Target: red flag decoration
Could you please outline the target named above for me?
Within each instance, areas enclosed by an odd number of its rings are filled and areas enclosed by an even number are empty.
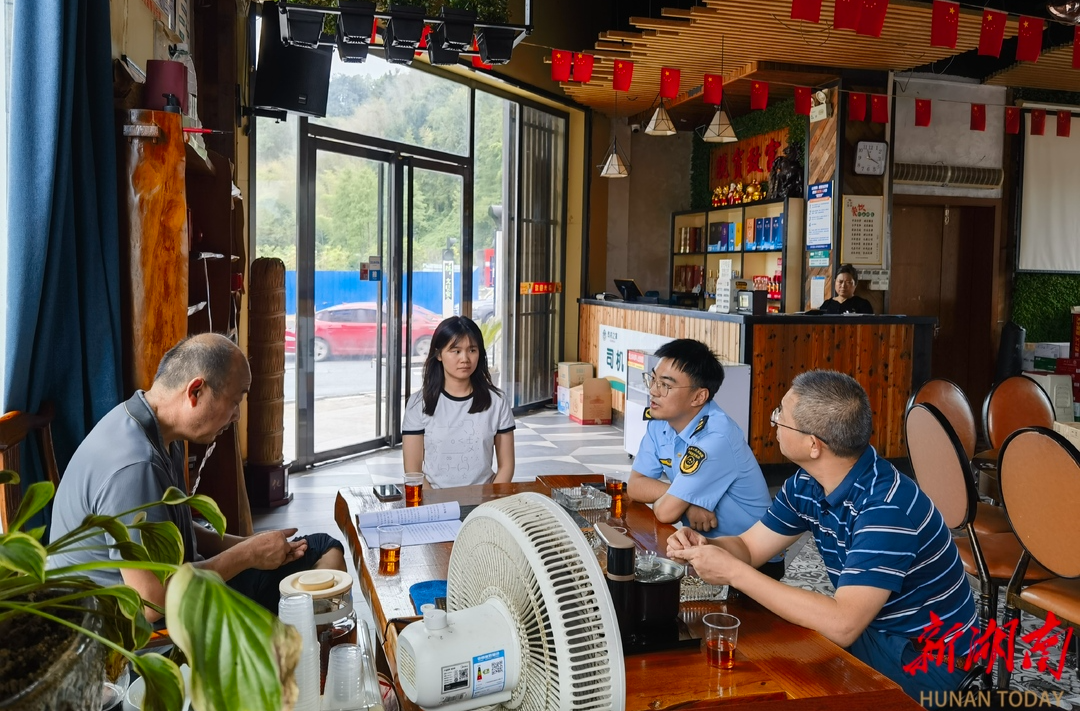
[[[660,98],[674,99],[678,96],[681,73],[678,69],[663,67],[661,73]]]
[[[929,99],[915,99],[915,125],[919,127],[928,127],[931,121],[932,107],[932,101]]]
[[[427,49],[429,36],[432,31],[430,25],[425,25],[423,29],[419,44],[417,49]],[[420,56],[421,52],[416,52],[416,56]]]
[[[885,95],[872,94],[871,97],[871,121],[877,123],[888,123],[888,97]]]
[[[844,29],[857,30],[859,26],[859,20],[862,8],[862,0],[835,0],[833,25],[835,29]]]
[[[790,17],[794,20],[805,20],[814,23],[818,23],[820,19],[822,0],[792,0]]]
[[[579,52],[574,55],[573,73],[572,76],[574,82],[585,83],[589,82],[592,76],[594,65],[594,56]]]
[[[767,82],[757,81],[753,81],[751,88],[751,110],[766,110],[768,102],[769,86]]]
[[[865,121],[866,117],[866,93],[853,92],[848,95],[848,116],[849,120],[858,121]]]
[[[720,105],[722,102],[723,88],[723,79],[722,75],[704,74],[704,81],[703,96],[705,104]]]
[[[888,7],[888,0],[863,0],[863,6],[860,14],[858,26],[856,30],[858,34],[880,38]]]
[[[1031,122],[1031,135],[1043,136],[1045,132],[1046,111],[1043,109],[1033,109],[1030,116]]]
[[[1038,60],[1041,50],[1044,24],[1042,19],[1025,16],[1021,16],[1019,22],[1019,33],[1016,54],[1016,60],[1034,62]]]
[[[957,44],[958,34],[959,3],[946,0],[934,0],[931,25],[931,46],[955,49]]]
[[[551,58],[552,62],[551,75],[553,82],[565,82],[569,80],[571,73],[571,61],[572,53],[567,51],[557,49],[553,49]]]
[[[1080,25],[1077,25],[1074,29],[1074,33],[1072,53],[1072,69],[1080,69]]]
[[[1019,134],[1020,128],[1020,120],[1021,116],[1019,107],[1005,107],[1005,130],[1007,134]]]
[[[1059,137],[1070,137],[1071,129],[1071,111],[1058,110],[1057,115],[1056,135]]]
[[[978,51],[979,55],[999,57],[1003,41],[1007,14],[1003,12],[985,9],[983,15]]]
[[[634,66],[633,63],[627,60],[616,59],[614,63],[613,88],[617,91],[628,91],[630,87],[632,79]]]
[[[970,109],[970,123],[969,128],[973,131],[985,131],[986,125],[986,109],[985,104],[971,104]]]
[[[797,86],[794,88],[795,96],[795,114],[809,116],[811,109],[811,87],[801,87]]]

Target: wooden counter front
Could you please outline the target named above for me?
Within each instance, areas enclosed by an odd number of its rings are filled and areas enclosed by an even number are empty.
[[[707,344],[723,360],[751,365],[749,441],[759,464],[786,463],[777,446],[769,418],[796,375],[811,369],[832,369],[852,375],[867,390],[873,412],[874,432],[870,443],[886,458],[906,457],[903,435],[904,407],[913,387],[929,378],[933,332],[936,319],[925,317],[887,316],[813,316],[791,315],[744,316],[632,303],[580,300],[579,358],[596,366],[600,362],[599,329],[608,326],[676,338],[694,338]],[[613,409],[621,413],[624,408],[624,393],[612,389]]]

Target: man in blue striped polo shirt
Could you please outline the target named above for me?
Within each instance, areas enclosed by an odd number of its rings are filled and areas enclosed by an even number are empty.
[[[964,669],[929,663],[926,670],[911,674],[902,669],[920,656],[918,638],[931,623],[931,612],[940,618],[942,634],[951,632],[957,658],[967,654],[977,610],[954,542],[938,511],[912,480],[898,472],[869,445],[872,428],[870,403],[863,388],[850,376],[831,371],[811,371],[798,375],[771,418],[782,453],[801,468],[787,480],[762,520],[739,536],[708,539],[685,527],[668,539],[668,554],[692,564],[705,581],[732,585],[788,621],[816,630],[897,683],[917,701],[924,692],[956,690],[965,675]],[[794,543],[804,531],[812,532],[836,591],[833,597],[784,585],[759,573],[754,567]]]

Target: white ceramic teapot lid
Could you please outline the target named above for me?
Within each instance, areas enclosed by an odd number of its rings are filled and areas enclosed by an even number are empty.
[[[300,593],[308,594],[314,599],[319,599],[336,597],[350,590],[353,582],[351,577],[347,572],[324,569],[304,571],[287,576],[280,582],[279,589],[282,596]]]

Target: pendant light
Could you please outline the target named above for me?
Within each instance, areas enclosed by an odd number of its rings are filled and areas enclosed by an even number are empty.
[[[721,101],[711,121],[704,129],[702,136],[703,141],[711,143],[725,143],[736,142],[738,139],[728,116],[723,107],[723,95]],[[721,72],[721,77],[724,77],[724,40],[722,37]]]
[[[1080,2],[1047,2],[1047,11],[1053,16],[1065,22],[1072,24],[1080,24]]]
[[[676,130],[667,111],[664,106],[662,98],[659,98],[659,105],[651,118],[644,131],[647,135],[658,136],[668,136],[676,134]]]
[[[629,176],[630,171],[630,167],[629,163],[622,154],[618,147],[615,131],[613,129],[612,134],[612,140],[604,160],[598,167],[600,171],[600,177],[605,178],[624,178]],[[617,119],[617,100],[618,94],[616,91],[615,96],[615,107],[613,114]]]

